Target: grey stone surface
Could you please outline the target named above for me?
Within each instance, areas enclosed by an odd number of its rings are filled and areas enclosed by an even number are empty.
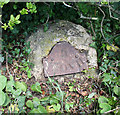
[[[60,20],[62,21],[60,21],[56,23],[51,23],[47,32],[44,32],[42,27],[39,27],[37,31],[38,32],[33,33],[28,39],[27,37],[27,41],[30,41],[31,46],[30,46],[32,50],[31,54],[29,55],[29,59],[34,65],[34,67],[32,69],[32,73],[35,77],[37,79],[42,79],[44,77],[43,70],[43,66],[42,61],[43,57],[46,57],[51,49],[57,42],[62,41],[66,41],[68,42],[77,49],[80,50],[85,50],[87,53],[88,66],[91,68],[93,67],[97,67],[97,54],[95,49],[91,47],[89,47],[89,44],[93,42],[92,40],[92,36],[91,36],[86,32],[85,28],[84,28],[80,25],[78,25],[68,21]]]

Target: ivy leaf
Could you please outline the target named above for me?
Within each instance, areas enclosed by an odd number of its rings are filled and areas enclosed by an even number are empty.
[[[120,87],[116,86],[115,86],[113,90],[116,95],[120,95]]]
[[[37,82],[31,86],[31,89],[34,91],[42,93],[40,84]]]
[[[8,95],[6,94],[5,93],[6,97],[5,101],[3,105],[3,106],[7,106],[11,101]]]
[[[34,107],[38,107],[39,104],[40,106],[40,100],[36,97],[34,97],[33,100]]]
[[[110,80],[111,78],[109,73],[104,73],[103,75],[104,77],[103,82],[111,81]]]
[[[103,109],[99,112],[103,113],[108,111],[111,110],[111,106],[109,104],[105,103],[100,103],[100,108],[101,108]]]
[[[27,107],[31,108],[32,110],[34,107],[34,105],[32,101],[30,100],[29,99],[26,103]]]
[[[96,43],[94,42],[93,41],[90,45],[90,47],[92,47],[96,49],[97,49]]]
[[[43,106],[39,105],[38,108],[39,113],[49,113],[47,111]]]
[[[25,82],[21,82],[18,81],[15,83],[15,87],[18,89],[20,89],[24,91],[25,93],[27,89],[27,84],[26,86]]]
[[[56,106],[56,104],[53,105],[53,108],[57,111],[59,111],[61,107],[61,106],[58,102]]]
[[[36,108],[32,109],[29,113],[33,113],[31,114],[35,113],[39,113],[38,109],[34,109]]]
[[[105,103],[109,101],[106,97],[102,96],[100,96],[98,100],[98,103]]]
[[[3,90],[5,87],[7,82],[7,78],[5,76],[1,75],[0,76],[0,90]]]
[[[1,90],[0,91],[0,106],[1,106],[5,103],[6,97],[5,93]]]

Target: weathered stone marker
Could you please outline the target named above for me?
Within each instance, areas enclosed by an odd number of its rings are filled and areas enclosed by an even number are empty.
[[[58,43],[52,48],[52,49],[50,53],[47,57],[43,59],[43,63],[44,71],[45,76],[51,76],[62,75],[76,73],[80,72],[84,69],[88,69],[88,66],[86,57],[85,53],[80,53],[78,49],[77,51],[72,45],[65,41],[63,41]]]
[[[81,72],[83,69],[89,68],[93,68],[97,67],[97,53],[95,49],[89,46],[93,41],[92,40],[92,36],[91,36],[87,33],[85,27],[84,29],[81,25],[75,24],[73,23],[68,21],[60,20],[59,22],[51,23],[49,24],[49,28],[47,32],[44,32],[43,28],[41,25],[38,29],[37,32],[33,33],[28,39],[27,37],[27,41],[30,41],[30,47],[32,51],[31,52],[29,56],[29,61],[33,63],[35,65],[30,69],[32,69],[31,74],[37,79],[44,79],[44,74],[46,77],[48,73],[49,76],[59,75],[68,76],[72,75],[72,73],[78,73],[80,77],[82,76]],[[89,72],[86,73],[85,76],[96,76],[96,72],[94,68],[92,72],[92,70],[88,69]],[[85,51],[85,54],[80,52],[78,51]],[[71,74],[69,75],[64,75],[66,74]],[[45,72],[46,70],[46,74]]]

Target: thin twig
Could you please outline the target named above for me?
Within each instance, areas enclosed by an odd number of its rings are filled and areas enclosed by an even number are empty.
[[[120,52],[120,50],[107,41],[104,35],[103,30],[103,23],[105,18],[105,14],[103,10],[99,7],[98,7],[103,14],[103,17],[101,23],[101,33],[105,41],[111,46],[117,50],[119,50]]]
[[[102,115],[107,114],[113,112],[120,109],[120,107],[117,107],[114,109],[106,112]]]
[[[112,15],[111,10],[111,6],[109,4],[109,0],[108,1],[108,5],[110,17],[114,19],[118,20],[120,19],[113,16]]]
[[[93,32],[95,38],[96,38],[96,34],[93,27],[91,20],[90,22],[91,28]]]
[[[76,6],[77,8],[74,7],[65,3],[64,1],[63,4],[67,7],[72,8],[81,13],[80,17],[80,18],[84,19],[97,20],[99,18],[95,17],[89,17],[83,16],[82,12],[80,12],[80,11],[77,5]]]
[[[12,75],[10,73],[8,66],[8,60],[7,56],[8,58],[8,54],[5,50],[6,56],[6,66],[7,72],[11,77]]]

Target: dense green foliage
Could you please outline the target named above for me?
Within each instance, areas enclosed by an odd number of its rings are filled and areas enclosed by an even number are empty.
[[[17,3],[8,3],[3,6],[2,11],[2,26],[3,30],[2,53],[2,60],[0,60],[3,64],[7,63],[13,65],[16,69],[20,70],[25,73],[26,73],[28,78],[31,78],[30,67],[34,65],[32,65],[27,58],[31,50],[30,48],[30,44],[25,42],[25,38],[31,34],[31,32],[36,32],[38,25],[43,25],[44,31],[48,31],[49,23],[51,21],[53,22],[59,20],[67,20],[81,25],[86,28],[89,33],[94,36],[93,40],[94,42],[90,46],[95,48],[97,50],[98,58],[99,71],[101,82],[100,88],[105,91],[105,95],[99,97],[98,102],[99,106],[96,113],[102,113],[106,112],[110,110],[115,110],[112,112],[119,114],[120,109],[118,113],[117,109],[120,107],[120,59],[120,26],[119,28],[120,22],[119,16],[120,14],[120,2],[116,3],[110,3],[110,4],[115,12],[112,12],[112,16],[115,18],[110,17],[109,7],[109,3],[69,3],[65,4],[61,3],[21,3],[15,2]],[[30,97],[32,97],[31,93],[27,89],[27,85],[23,82],[14,81],[14,77],[19,77],[17,76],[12,76],[7,80],[8,77],[4,75],[0,75],[0,105],[4,114],[4,108],[8,106],[8,112],[15,112],[17,113],[26,112],[26,108],[29,108],[31,110],[30,113],[40,113],[55,112],[55,111],[59,112],[61,110],[63,113],[63,99],[65,95],[63,91],[61,91],[59,84],[50,78],[49,77],[49,82],[53,88],[58,89],[55,95],[51,94],[47,97],[40,100],[36,97],[33,97],[31,101]],[[41,88],[38,82],[31,86],[31,89],[36,92],[42,93]],[[86,106],[93,102],[96,99],[90,100],[95,94],[94,93],[84,99],[84,102],[86,102]],[[70,107],[73,107],[74,103],[68,103],[66,99],[65,105],[65,109],[68,113]],[[46,109],[43,107],[47,105]],[[10,73],[7,71],[9,76]],[[26,101],[26,106],[24,105]],[[48,105],[53,105],[49,107]],[[72,87],[69,89],[72,90]],[[56,86],[52,85],[55,84]]]

